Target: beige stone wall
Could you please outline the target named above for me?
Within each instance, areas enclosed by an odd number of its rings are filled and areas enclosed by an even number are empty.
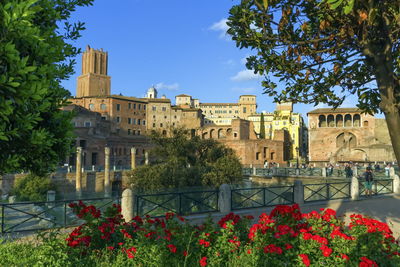
[[[366,114],[362,114],[354,109],[343,109],[343,112],[339,109],[334,112],[308,113],[309,127],[308,131],[309,139],[309,158],[310,162],[319,162],[322,164],[329,162],[343,162],[352,161],[356,162],[391,161],[395,160],[388,133],[386,124],[383,120],[374,118],[373,116]]]

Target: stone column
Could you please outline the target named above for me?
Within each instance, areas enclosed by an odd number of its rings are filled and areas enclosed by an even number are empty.
[[[122,194],[121,207],[121,213],[125,221],[126,222],[127,222],[131,221],[134,216],[134,195],[131,189],[127,188],[129,189],[125,189]]]
[[[145,151],[145,165],[149,165],[149,155],[148,151]]]
[[[299,176],[300,174],[300,169],[298,168],[296,168],[295,171],[296,176]]]
[[[393,193],[397,194],[395,195],[400,195],[400,179],[398,175],[394,175],[393,178]]]
[[[304,191],[303,184],[301,180],[296,180],[294,183],[294,195],[293,197],[294,203],[300,204],[298,205],[304,204]]]
[[[358,200],[359,198],[359,182],[357,178],[353,176],[351,182],[351,199],[354,200]]]
[[[253,174],[255,177],[256,173],[256,167],[253,167],[252,175]]]
[[[227,184],[222,184],[219,188],[219,193],[218,204],[220,212],[225,214],[231,212],[231,189],[229,185]]]
[[[131,149],[131,168],[132,170],[136,169],[136,149],[137,148],[133,147]]]
[[[110,149],[109,147],[105,147],[105,161],[104,180],[104,187],[105,197],[110,197],[111,193],[110,180]]]
[[[76,184],[76,193],[77,197],[81,197],[82,195],[81,181],[82,177],[82,149],[81,147],[77,147],[76,152],[76,178],[75,176]]]

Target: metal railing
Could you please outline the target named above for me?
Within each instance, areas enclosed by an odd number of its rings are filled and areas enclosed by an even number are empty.
[[[304,190],[304,202],[323,201],[331,200],[336,199],[346,199],[352,197],[350,192],[351,188],[351,182],[339,182],[337,183],[311,184],[306,184],[303,186]]]
[[[87,205],[94,205],[102,211],[113,204],[120,204],[120,197],[115,197],[113,198],[101,198],[81,199],[63,200],[40,202],[0,203],[1,217],[1,234],[46,230],[56,228],[75,226],[83,223],[72,211],[67,204],[81,200]]]
[[[237,210],[251,208],[255,208],[272,206],[280,204],[293,204],[294,198],[294,186],[278,186],[274,187],[249,188],[243,189],[231,189],[231,210]]]
[[[217,190],[210,190],[206,191],[180,192],[148,194],[140,194],[136,196],[136,214],[140,216],[148,215],[155,217],[165,215],[166,212],[173,212],[182,215],[197,214],[202,213],[215,212],[219,211],[218,203],[219,191]]]
[[[374,195],[380,195],[393,193],[393,180],[391,179],[374,179],[373,182],[372,186],[372,190]],[[359,180],[359,195],[362,196],[366,196],[366,192],[365,181]]]

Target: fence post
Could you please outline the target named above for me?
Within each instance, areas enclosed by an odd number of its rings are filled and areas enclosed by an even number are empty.
[[[111,193],[110,180],[110,147],[105,147],[105,161],[104,180],[104,193],[105,197],[110,197]]]
[[[47,202],[53,202],[55,201],[56,193],[54,190],[50,190],[48,191],[47,192]],[[53,207],[56,205],[53,203],[47,203],[47,206],[49,207]]]
[[[297,168],[295,170],[295,175],[298,176],[300,175],[300,170],[301,169]]]
[[[272,170],[272,176],[277,176],[277,171],[278,171],[277,167],[273,167]]]
[[[121,213],[125,221],[126,222],[127,222],[131,221],[134,216],[134,195],[131,189],[127,188],[129,189],[125,189],[122,194],[121,205]]]
[[[75,180],[76,192],[77,196],[79,199],[82,195],[81,181],[82,173],[82,169],[81,171],[82,165],[81,167],[82,159],[82,147],[77,147],[76,152],[76,178],[75,176],[76,182]]]
[[[351,182],[351,199],[354,200],[358,200],[359,198],[359,182],[357,177],[353,176]]]
[[[219,188],[219,194],[218,201],[219,211],[222,213],[230,213],[231,211],[231,189],[229,185],[227,184],[222,184]]]
[[[255,177],[256,173],[256,167],[253,167],[253,174]]]
[[[354,166],[353,169],[353,177],[357,177],[358,175],[358,170],[357,166]]]
[[[394,177],[396,175],[394,167],[390,167],[389,174],[390,177]]]
[[[301,180],[295,180],[294,185],[294,203],[300,204],[298,205],[304,204],[304,191],[303,184]]]
[[[400,179],[398,175],[394,175],[393,178],[393,193],[396,193],[394,194],[399,195],[400,193]]]
[[[322,167],[322,175],[323,177],[327,177],[327,168],[326,167]]]

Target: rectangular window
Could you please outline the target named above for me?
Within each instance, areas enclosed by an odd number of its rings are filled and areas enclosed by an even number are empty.
[[[243,113],[246,113],[247,111],[246,107],[243,107]]]
[[[101,119],[102,120],[106,120],[108,118],[106,116],[102,116]]]
[[[146,105],[143,105],[143,109],[146,110]]]
[[[136,109],[136,103],[133,104],[133,109]]]
[[[152,106],[152,111],[156,111],[156,106]]]
[[[129,134],[127,135],[131,135],[131,129],[128,129],[127,133]]]
[[[163,123],[160,123],[160,127],[163,127]]]
[[[137,134],[140,135],[141,133],[141,131],[139,129]]]
[[[139,118],[137,121],[138,126],[139,125],[140,125],[141,120]]]
[[[162,107],[162,111],[166,111],[166,107]]]
[[[153,128],[157,127],[156,126],[156,123],[153,123]]]
[[[142,125],[146,125],[146,121],[144,119],[142,122]]]
[[[128,118],[128,124],[132,124],[132,119],[130,118]]]
[[[87,127],[91,127],[91,123],[92,122],[88,121],[84,123],[84,126]]]
[[[128,109],[131,109],[131,103],[128,103]]]
[[[137,119],[133,118],[133,124],[136,125],[136,120]]]
[[[136,130],[133,130],[132,133],[134,135],[136,135]]]
[[[116,104],[116,110],[119,111],[120,111],[120,104]]]
[[[138,104],[138,108],[140,111],[141,107],[141,104]]]
[[[120,123],[121,119],[120,117],[116,117],[116,122],[119,123]]]
[[[86,147],[86,140],[80,140],[79,142],[79,146],[83,148],[81,149],[85,149]]]
[[[92,162],[91,166],[92,165],[97,165],[97,155],[99,155],[95,152],[92,152],[92,158],[91,156]]]

